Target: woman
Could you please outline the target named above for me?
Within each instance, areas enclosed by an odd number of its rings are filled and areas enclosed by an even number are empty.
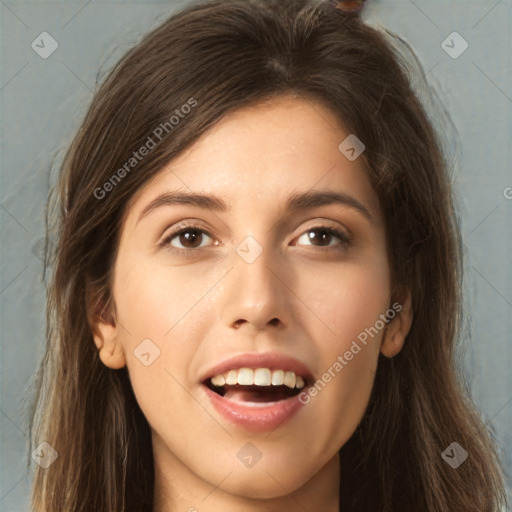
[[[215,510],[440,511],[499,511],[505,499],[496,449],[459,383],[452,356],[460,319],[460,238],[445,165],[436,136],[408,81],[405,63],[385,35],[329,2],[298,0],[253,2],[220,0],[191,6],[159,26],[121,60],[98,92],[64,161],[59,191],[58,247],[48,305],[48,342],[33,421],[33,446],[46,442],[57,455],[51,466],[36,469],[32,499],[34,511],[211,511]]]

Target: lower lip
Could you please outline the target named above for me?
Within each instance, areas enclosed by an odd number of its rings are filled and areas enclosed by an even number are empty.
[[[207,386],[203,386],[210,399],[213,406],[218,413],[228,421],[236,425],[255,432],[263,432],[272,431],[292,418],[298,411],[303,404],[299,401],[299,395],[264,406],[251,406],[230,400],[223,397],[211,390]]]

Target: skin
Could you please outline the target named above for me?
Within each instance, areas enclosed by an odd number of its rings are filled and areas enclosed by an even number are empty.
[[[214,410],[199,380],[215,364],[237,353],[275,351],[291,355],[306,363],[317,380],[341,356],[364,329],[370,327],[392,306],[391,287],[385,228],[379,203],[369,183],[362,158],[350,162],[337,148],[349,134],[330,111],[318,104],[291,96],[284,96],[230,114],[177,160],[170,163],[132,199],[123,224],[113,283],[115,310],[93,326],[94,338],[102,362],[113,370],[127,365],[136,397],[151,427],[155,462],[155,512],[194,511],[267,511],[339,510],[339,461],[337,453],[357,427],[367,406],[380,351],[389,358],[400,352],[412,321],[409,293],[400,299],[403,309],[318,394],[293,417],[272,432],[254,433],[229,423]],[[288,194],[313,190],[342,192],[356,198],[371,213],[371,221],[353,207],[336,203],[294,212],[286,209]],[[190,205],[161,205],[139,220],[140,213],[156,197],[167,190],[213,194],[224,200],[229,210],[220,213]],[[212,236],[198,234],[192,243],[178,234],[168,243],[186,252],[198,246],[196,252],[178,255],[158,244],[186,224],[206,229]],[[160,349],[160,356],[146,367],[134,355],[135,348],[147,337]],[[253,236],[264,252],[249,264],[234,251],[247,236]],[[251,469],[243,466],[236,454],[248,441],[254,444],[263,456]],[[322,240],[322,233],[310,230],[319,226],[336,227],[351,238],[351,244],[345,247],[336,236]]]

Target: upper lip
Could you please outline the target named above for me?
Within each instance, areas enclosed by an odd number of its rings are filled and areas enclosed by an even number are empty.
[[[273,352],[265,353],[248,353],[236,355],[226,359],[210,368],[201,379],[201,382],[206,381],[217,375],[221,374],[233,369],[248,368],[254,369],[261,368],[267,368],[271,370],[278,370],[293,371],[297,376],[301,376],[307,381],[311,382],[313,379],[312,373],[306,364],[291,356],[284,354]]]

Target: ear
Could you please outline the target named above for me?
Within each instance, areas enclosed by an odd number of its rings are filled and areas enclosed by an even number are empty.
[[[410,292],[407,290],[402,296],[401,300],[393,303],[391,309],[397,313],[389,322],[386,327],[381,344],[381,352],[385,357],[392,358],[400,352],[411,327],[413,318],[412,301]]]
[[[87,313],[88,320],[95,344],[99,352],[99,356],[104,365],[112,369],[118,369],[122,368],[126,365],[126,361],[124,353],[119,337],[119,327],[115,320],[115,316],[112,310],[111,303],[107,305],[102,298],[100,291],[88,283],[86,287]]]

